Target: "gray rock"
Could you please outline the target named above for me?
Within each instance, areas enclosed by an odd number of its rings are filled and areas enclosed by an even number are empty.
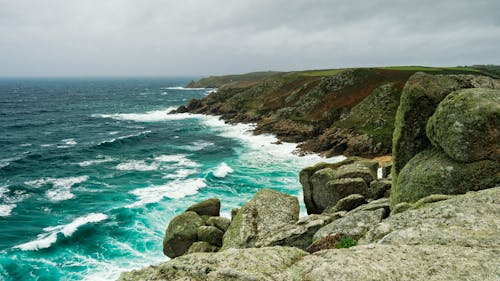
[[[231,213],[231,220],[233,220],[237,214],[239,210],[239,208],[232,208]]]
[[[231,223],[228,229],[224,235],[222,251],[231,248],[244,248],[253,247],[257,242],[262,240],[272,233],[276,230],[287,224],[292,224],[298,221],[299,215],[299,206],[297,198],[275,191],[267,189],[263,189],[258,192],[249,202],[243,205],[236,216]]]
[[[388,178],[391,173],[392,166],[393,166],[392,162],[390,162],[385,164],[384,164],[382,168],[382,178]]]
[[[227,231],[228,228],[231,222],[231,220],[224,217],[211,217],[207,220],[206,224],[210,226],[214,226],[218,228],[222,231],[224,232]]]
[[[384,179],[380,180],[376,180],[371,182],[370,185],[370,190],[371,198],[378,199],[384,197],[389,198],[392,185],[392,181],[388,179]]]
[[[224,233],[218,228],[214,226],[200,226],[197,231],[197,236],[200,241],[204,241],[213,245],[220,246],[218,247],[222,246],[222,240]]]
[[[186,254],[198,253],[213,252],[217,252],[218,248],[219,247],[210,244],[210,243],[203,241],[199,241],[192,244]]]
[[[186,253],[192,244],[197,241],[197,237],[198,227],[204,225],[204,221],[199,215],[194,212],[188,211],[177,216],[172,219],[167,228],[165,234],[163,241],[163,253],[171,258],[174,258],[182,255]]]
[[[500,161],[500,90],[482,89],[468,89],[455,92],[447,96],[438,106],[435,112],[429,119],[427,126],[427,135],[434,145],[443,149],[446,154],[456,161],[463,162],[470,162],[484,160],[488,159],[493,160]]]
[[[361,211],[353,213],[349,213],[344,217],[334,221],[331,223],[321,228],[314,234],[313,238],[313,242],[320,240],[322,238],[327,236],[339,234],[344,237],[353,237],[357,239],[362,236],[372,227],[380,222],[385,215],[386,211],[382,208],[380,208],[373,211]]]
[[[220,200],[217,198],[211,198],[195,204],[186,209],[186,211],[191,211],[195,212],[201,216],[203,215],[210,216],[219,216],[220,214]]]
[[[136,281],[141,280],[158,281],[162,280],[193,281],[217,281],[221,280],[266,281],[275,281],[277,273],[283,271],[308,254],[298,248],[276,246],[275,247],[240,249],[229,249],[223,252],[211,253],[197,253],[183,256],[158,265],[125,273],[120,276],[119,281]]]
[[[274,231],[262,240],[257,242],[255,246],[257,247],[274,246],[285,246],[296,247],[305,250],[312,242],[312,238],[318,229],[335,220],[341,217],[341,213],[337,213],[330,215],[323,215],[313,214],[300,219],[296,224],[288,224]]]
[[[360,206],[348,213],[353,213],[363,211],[371,211],[379,209],[383,209],[387,212],[384,216],[388,214],[389,214],[390,210],[390,203],[389,198],[379,198],[381,199],[373,200],[371,201],[366,204]]]
[[[367,202],[364,196],[360,194],[351,194],[341,199],[337,202],[335,206],[327,208],[324,212],[325,213],[333,213],[341,211],[350,211],[361,205],[365,204]]]

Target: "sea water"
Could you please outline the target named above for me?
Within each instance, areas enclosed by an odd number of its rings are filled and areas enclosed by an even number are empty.
[[[315,154],[301,157],[294,154],[295,144],[273,144],[277,139],[270,135],[252,135],[252,124],[227,125],[217,117],[185,113],[168,115],[170,111],[194,98],[203,98],[214,89],[187,89],[182,87],[192,78],[122,79],[0,79],[0,280],[115,280],[121,272],[169,260],[162,252],[162,238],[169,221],[192,204],[208,198],[216,197],[221,199],[223,216],[230,217],[230,209],[241,206],[261,188],[270,188],[302,198],[298,174],[303,167],[325,160]]]

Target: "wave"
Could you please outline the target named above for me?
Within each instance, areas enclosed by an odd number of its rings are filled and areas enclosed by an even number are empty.
[[[172,90],[181,90],[192,91],[209,90],[215,90],[212,88],[188,88],[181,86],[174,86],[170,87],[163,87],[159,89]]]
[[[218,178],[223,178],[227,176],[227,174],[235,172],[234,171],[234,170],[224,162],[222,162],[213,173],[214,176]]]
[[[17,205],[15,204],[3,204],[5,205],[0,205],[0,217],[5,217],[10,216],[10,215],[12,211]]]
[[[90,213],[85,216],[79,217],[74,220],[70,223],[65,225],[60,225],[51,227],[47,227],[43,229],[46,233],[39,234],[35,240],[22,244],[13,247],[24,251],[35,250],[43,249],[48,248],[52,245],[57,242],[59,233],[66,237],[70,237],[77,231],[79,227],[90,223],[94,223],[102,221],[108,218],[108,216],[104,214],[100,213]]]
[[[196,194],[198,190],[207,186],[204,179],[198,178],[199,179],[176,180],[166,184],[158,186],[153,186],[145,188],[141,188],[130,191],[129,193],[135,195],[139,200],[133,203],[126,206],[128,208],[133,208],[140,207],[147,204],[159,202],[165,197],[172,199],[180,199],[186,196]]]
[[[171,111],[176,109],[176,107],[170,107],[160,110],[150,111],[143,113],[125,113],[119,114],[121,113],[113,114],[93,114],[90,116],[97,118],[109,118],[117,120],[125,121],[146,122],[155,122],[175,120],[181,120],[191,118],[198,118],[197,114],[184,113],[174,114],[169,114]]]
[[[135,139],[139,139],[146,136],[151,133],[153,132],[149,130],[145,131],[144,131],[134,134],[133,134],[122,136],[108,140],[103,141],[97,144],[97,146],[105,146],[122,143],[126,141],[130,141]]]
[[[198,167],[202,165],[194,161],[187,158],[187,155],[182,154],[178,154],[176,155],[161,155],[155,158],[156,161],[160,162],[175,163],[174,166],[194,167]]]
[[[162,177],[164,179],[181,179],[186,178],[189,176],[198,172],[197,170],[189,169],[177,169],[174,174],[168,174]]]
[[[42,186],[52,184],[52,189],[47,190],[45,194],[48,199],[56,202],[70,199],[74,197],[74,194],[71,193],[71,188],[73,185],[81,183],[86,181],[90,178],[86,176],[71,177],[63,178],[44,178],[36,180],[30,181],[26,181],[25,184],[33,187],[38,188]]]
[[[214,143],[210,142],[196,141],[189,145],[181,146],[181,148],[191,151],[199,151],[204,149],[208,147],[214,146]]]
[[[78,163],[79,166],[84,167],[90,166],[96,164],[111,162],[116,160],[109,156],[104,156],[94,160],[81,161],[83,162]]]
[[[119,164],[115,167],[116,170],[125,171],[153,171],[158,169],[159,167],[158,163],[154,162],[148,164],[143,160],[129,160]]]

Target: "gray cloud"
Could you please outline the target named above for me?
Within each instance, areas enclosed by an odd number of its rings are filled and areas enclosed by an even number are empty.
[[[140,76],[196,75],[237,73],[260,70],[281,70],[386,65],[458,65],[480,63],[500,63],[500,1],[492,0],[391,1],[387,0],[346,1],[327,0],[275,1],[253,0],[185,0],[181,1],[99,0],[76,1],[54,0],[43,1],[31,0],[0,0],[0,76]]]

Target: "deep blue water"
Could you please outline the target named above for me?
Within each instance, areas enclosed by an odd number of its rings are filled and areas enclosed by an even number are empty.
[[[211,89],[185,89],[180,87],[192,79],[0,79],[0,280],[113,280],[123,271],[168,260],[162,253],[162,237],[170,219],[195,202],[216,196],[222,200],[222,214],[228,217],[231,209],[248,201],[257,190],[266,187],[301,197],[298,173],[303,167],[321,160],[318,156],[297,157],[291,153],[294,148],[292,144],[275,145],[273,136],[252,136],[249,125],[228,126],[216,117],[186,114],[166,115],[172,108],[208,94]]]

